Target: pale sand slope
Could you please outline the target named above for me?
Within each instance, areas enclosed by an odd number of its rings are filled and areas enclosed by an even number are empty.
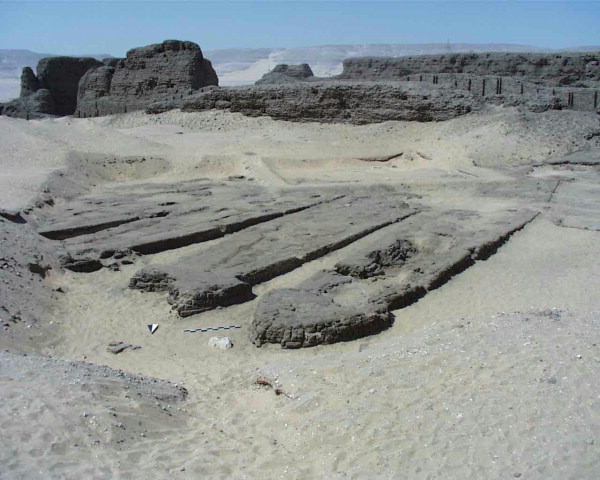
[[[0,116],[0,144],[2,148],[2,170],[0,174],[0,205],[4,208],[21,208],[31,200],[48,173],[65,166],[70,152],[85,152],[117,156],[154,155],[169,160],[173,167],[166,179],[171,179],[263,173],[266,166],[277,175],[280,168],[290,184],[300,180],[364,180],[364,168],[349,170],[346,163],[340,168],[340,160],[404,153],[391,164],[430,178],[431,170],[457,172],[458,167],[464,167],[532,163],[553,155],[562,155],[581,148],[600,145],[600,127],[596,114],[576,112],[548,112],[540,114],[496,108],[485,114],[471,115],[440,123],[392,122],[361,126],[282,122],[264,118],[251,118],[219,111],[188,113],[172,111],[157,115],[138,113],[92,119],[76,119],[65,117],[54,120],[28,121]],[[372,165],[369,170],[377,181],[386,180],[390,172],[377,172],[382,166]],[[314,159],[320,162],[310,171]]]
[[[0,145],[2,149],[0,177],[0,207],[10,209],[20,209],[27,205],[37,196],[41,184],[46,180],[49,173],[65,167],[70,154],[74,152],[87,152],[101,154],[110,154],[122,156],[133,155],[160,155],[165,147],[146,141],[141,141],[115,131],[101,128],[90,122],[81,122],[68,117],[52,120],[35,120],[29,121],[0,116]]]
[[[141,293],[127,288],[129,277],[143,265],[207,247],[199,245],[146,257],[119,272],[104,270],[91,274],[53,274],[48,281],[66,292],[43,326],[47,334],[38,347],[55,358],[93,362],[183,383],[191,394],[172,417],[157,420],[162,407],[141,399],[131,406],[121,390],[88,395],[77,389],[77,377],[65,372],[70,388],[58,387],[51,381],[27,381],[13,369],[3,369],[2,435],[0,475],[7,478],[187,478],[557,478],[596,478],[600,456],[599,318],[600,232],[558,227],[550,221],[557,206],[549,205],[549,212],[517,234],[491,258],[476,265],[396,315],[395,326],[381,334],[353,342],[296,351],[250,345],[244,329],[226,332],[236,345],[225,353],[206,345],[211,334],[183,335],[182,328],[250,323],[256,301],[183,319],[173,316],[162,294]],[[345,181],[400,182],[457,206],[475,202],[464,181],[509,180],[505,174],[485,166],[536,161],[596,143],[598,136],[585,141],[584,136],[598,126],[596,117],[553,112],[524,120],[525,114],[499,109],[489,116],[470,116],[439,124],[390,123],[360,127],[285,123],[214,112],[187,114],[172,111],[155,117],[137,114],[90,120],[67,119],[27,123],[7,119],[11,128],[28,138],[15,144],[15,163],[33,158],[18,151],[35,153],[43,168],[60,165],[46,160],[45,149],[109,152],[124,155],[159,155],[169,160],[173,168],[155,181],[245,174],[268,186]],[[319,269],[330,266],[357,246],[352,245],[255,288],[259,295],[269,290],[294,285]],[[141,346],[140,350],[111,355],[105,348],[114,339]],[[405,152],[403,156],[383,164],[351,159]],[[260,376],[284,391],[282,396],[254,381]],[[82,417],[82,405],[100,418],[95,424]],[[483,201],[479,208],[492,208],[505,200]],[[161,324],[152,337],[145,328],[148,323]],[[15,414],[22,408],[26,421]]]
[[[118,469],[123,475],[136,464],[136,453],[131,451],[121,453],[113,447],[108,453],[103,445],[117,446],[126,442],[138,443],[138,448],[143,449],[145,439],[172,435],[186,426],[185,389],[164,381],[157,381],[83,362],[68,362],[35,356],[22,356],[2,352],[0,356],[0,382],[4,406],[0,411],[0,423],[3,433],[1,456],[3,478],[110,478]],[[23,462],[24,454],[30,461]]]

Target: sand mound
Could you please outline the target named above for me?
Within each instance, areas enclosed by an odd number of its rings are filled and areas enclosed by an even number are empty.
[[[300,458],[307,457],[324,473],[344,472],[352,478],[390,478],[399,476],[409,478],[594,478],[598,466],[597,423],[588,421],[597,414],[599,387],[596,381],[600,322],[599,312],[578,313],[555,310],[506,313],[491,317],[462,319],[435,324],[398,339],[362,343],[356,351],[344,355],[326,354],[302,361],[288,361],[261,369],[258,374],[259,383],[273,385],[283,399],[273,417],[289,431],[282,447]],[[345,442],[346,449],[335,448]]]
[[[0,353],[0,383],[3,395],[0,423],[3,432],[0,451],[1,470],[3,478],[61,478],[79,476],[94,478],[128,475],[138,475],[142,472],[156,472],[156,456],[160,454],[160,442],[166,436],[173,435],[187,424],[187,414],[182,410],[188,392],[182,388],[165,381],[140,376],[88,363],[63,361],[42,357]]]

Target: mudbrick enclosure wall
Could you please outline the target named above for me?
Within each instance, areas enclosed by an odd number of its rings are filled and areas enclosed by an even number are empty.
[[[432,121],[449,119],[478,109],[487,104],[520,106],[532,111],[567,109],[600,112],[600,53],[540,54],[491,53],[414,56],[394,58],[369,57],[344,60],[343,74],[330,78],[316,78],[308,65],[279,65],[257,82],[257,86],[218,88],[218,77],[197,43],[169,40],[162,43],[131,49],[125,59],[108,59],[102,63],[95,60],[58,57],[39,61],[37,78],[29,68],[23,70],[21,98],[0,107],[0,114],[25,118],[35,118],[47,115],[74,115],[78,117],[92,117],[145,109],[149,114],[176,108],[192,111],[223,109],[254,116],[264,115],[279,119],[302,121],[366,123],[394,120]]]
[[[491,97],[499,95],[520,95],[529,96],[537,94],[551,95],[556,98],[556,107],[588,111],[594,111],[599,108],[600,72],[600,53],[538,54],[490,53],[488,54],[464,54],[413,56],[393,58],[377,57],[351,58],[343,61],[343,72],[336,78],[341,80],[366,81],[415,81],[433,84],[444,84],[485,97]]]
[[[480,76],[518,77],[524,80],[533,81],[551,86],[563,86],[567,85],[582,86],[586,82],[600,82],[600,52],[595,53],[537,54],[499,53],[408,56],[395,58],[383,57],[369,57],[346,59],[343,63],[343,72],[337,78],[348,80],[392,80],[414,74],[466,74]]]
[[[180,99],[203,87],[210,85],[218,85],[218,78],[209,60],[205,59],[199,46],[192,42],[169,40],[162,43],[132,49],[128,51],[125,59],[121,59],[113,66],[108,65],[88,71],[80,81],[75,115],[80,118],[118,113],[142,109],[155,101]]]
[[[502,97],[509,95],[521,96],[525,98],[532,98],[538,96],[552,97],[554,101],[548,102],[555,108],[588,111],[596,111],[600,106],[600,86],[596,88],[550,87],[543,84],[529,82],[517,77],[485,76],[478,76],[466,74],[420,74],[416,75],[410,75],[396,79],[400,81],[412,81],[428,83],[434,85],[443,85],[453,87],[459,90],[465,90],[477,96],[485,97],[485,101],[493,103],[495,98],[498,103],[506,103]]]
[[[293,82],[306,82],[319,83],[340,81],[367,84],[375,82],[417,82],[434,87],[443,85],[448,89],[441,91],[446,93],[452,89],[469,92],[474,96],[483,98],[479,104],[485,103],[515,105],[525,105],[529,110],[540,111],[551,109],[570,109],[595,112],[599,108],[600,74],[600,53],[541,54],[491,53],[485,54],[424,55],[393,58],[387,57],[368,57],[347,59],[343,63],[343,73],[333,78],[318,78],[311,75],[309,65],[278,65],[255,84],[287,84]]]
[[[37,67],[37,77],[30,67],[24,67],[21,79],[21,97],[0,107],[1,114],[23,118],[36,118],[45,114],[52,115],[72,115],[76,110],[78,85],[81,78],[89,69],[98,67],[104,64],[92,58],[54,57],[40,60]]]
[[[310,80],[314,78],[314,75],[309,65],[305,63],[303,64],[295,65],[279,64],[273,69],[256,82],[256,85],[267,84],[274,84],[287,83]]]
[[[425,85],[413,84],[401,84],[397,82],[371,83],[326,82],[322,83],[286,83],[282,85],[265,85],[224,89],[213,89],[193,96],[183,101],[182,109],[186,111],[198,111],[212,109],[224,109],[250,116],[269,116],[273,118],[294,121],[344,122],[359,124],[395,120],[428,121],[445,120],[469,113],[478,105],[479,101],[467,92],[462,93],[450,88],[432,89]]]
[[[143,109],[150,104],[159,101],[180,99],[207,85],[218,85],[218,78],[210,62],[203,57],[200,47],[196,43],[174,40],[168,40],[161,43],[129,50],[125,59],[111,58],[101,62],[92,58],[54,57],[39,60],[37,77],[29,67],[24,68],[21,79],[21,97],[0,107],[0,113],[9,116],[24,118],[39,118],[48,115],[74,115],[80,117],[97,116]]]

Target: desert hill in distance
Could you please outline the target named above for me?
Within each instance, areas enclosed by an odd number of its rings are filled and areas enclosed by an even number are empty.
[[[308,62],[316,76],[329,76],[341,73],[343,60],[347,58],[369,56],[382,56],[393,57],[413,55],[474,52],[536,52],[595,51],[600,50],[600,46],[586,46],[557,49],[544,48],[526,45],[506,44],[427,43],[429,44],[377,44],[355,45],[327,45],[287,48],[240,48],[209,50],[203,50],[204,56],[211,61],[223,86],[252,84],[277,65],[282,63],[295,64]],[[19,79],[22,68],[28,66],[35,70],[38,61],[42,58],[57,55],[49,53],[39,53],[28,50],[0,49],[0,101],[5,101],[19,96]],[[77,56],[86,56],[101,59],[113,56],[109,54],[86,54]]]

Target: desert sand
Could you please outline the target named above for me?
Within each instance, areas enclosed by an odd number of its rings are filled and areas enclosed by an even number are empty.
[[[10,275],[9,235],[33,239],[35,224],[69,208],[69,198],[82,194],[97,197],[140,187],[200,179],[249,182],[275,194],[293,188],[401,188],[428,208],[470,209],[482,214],[520,209],[528,202],[539,214],[485,260],[481,260],[409,306],[394,311],[394,325],[380,333],[352,341],[295,350],[253,345],[247,335],[257,304],[271,290],[291,288],[386,235],[386,227],[253,288],[256,299],[180,319],[171,308],[164,292],[148,293],[128,288],[130,279],[139,269],[217,248],[236,234],[136,258],[134,263],[86,274],[53,268],[41,280],[33,273],[22,273],[23,289],[51,291],[42,308],[33,296],[27,297],[31,319],[2,319],[0,378],[0,478],[21,478],[350,478],[471,478],[594,479],[600,469],[600,295],[600,125],[597,114],[562,111],[536,113],[495,107],[441,123],[391,122],[362,126],[292,123],[223,112],[143,114],[135,113],[91,119],[64,118],[29,121],[0,117],[0,142],[3,152],[0,179],[0,207],[12,211],[29,210],[28,224],[14,223],[2,218],[3,259]],[[549,191],[514,193],[520,179],[548,184]],[[211,336],[229,336],[234,347],[223,350],[208,345]],[[237,325],[235,330],[185,334],[183,329]],[[106,349],[112,341],[142,347],[113,354]],[[74,190],[55,180],[60,173],[78,180]],[[121,159],[132,157],[156,160],[130,163]],[[115,158],[111,163],[94,163],[99,156]],[[146,325],[160,325],[152,336]],[[44,204],[43,188],[53,201]]]

